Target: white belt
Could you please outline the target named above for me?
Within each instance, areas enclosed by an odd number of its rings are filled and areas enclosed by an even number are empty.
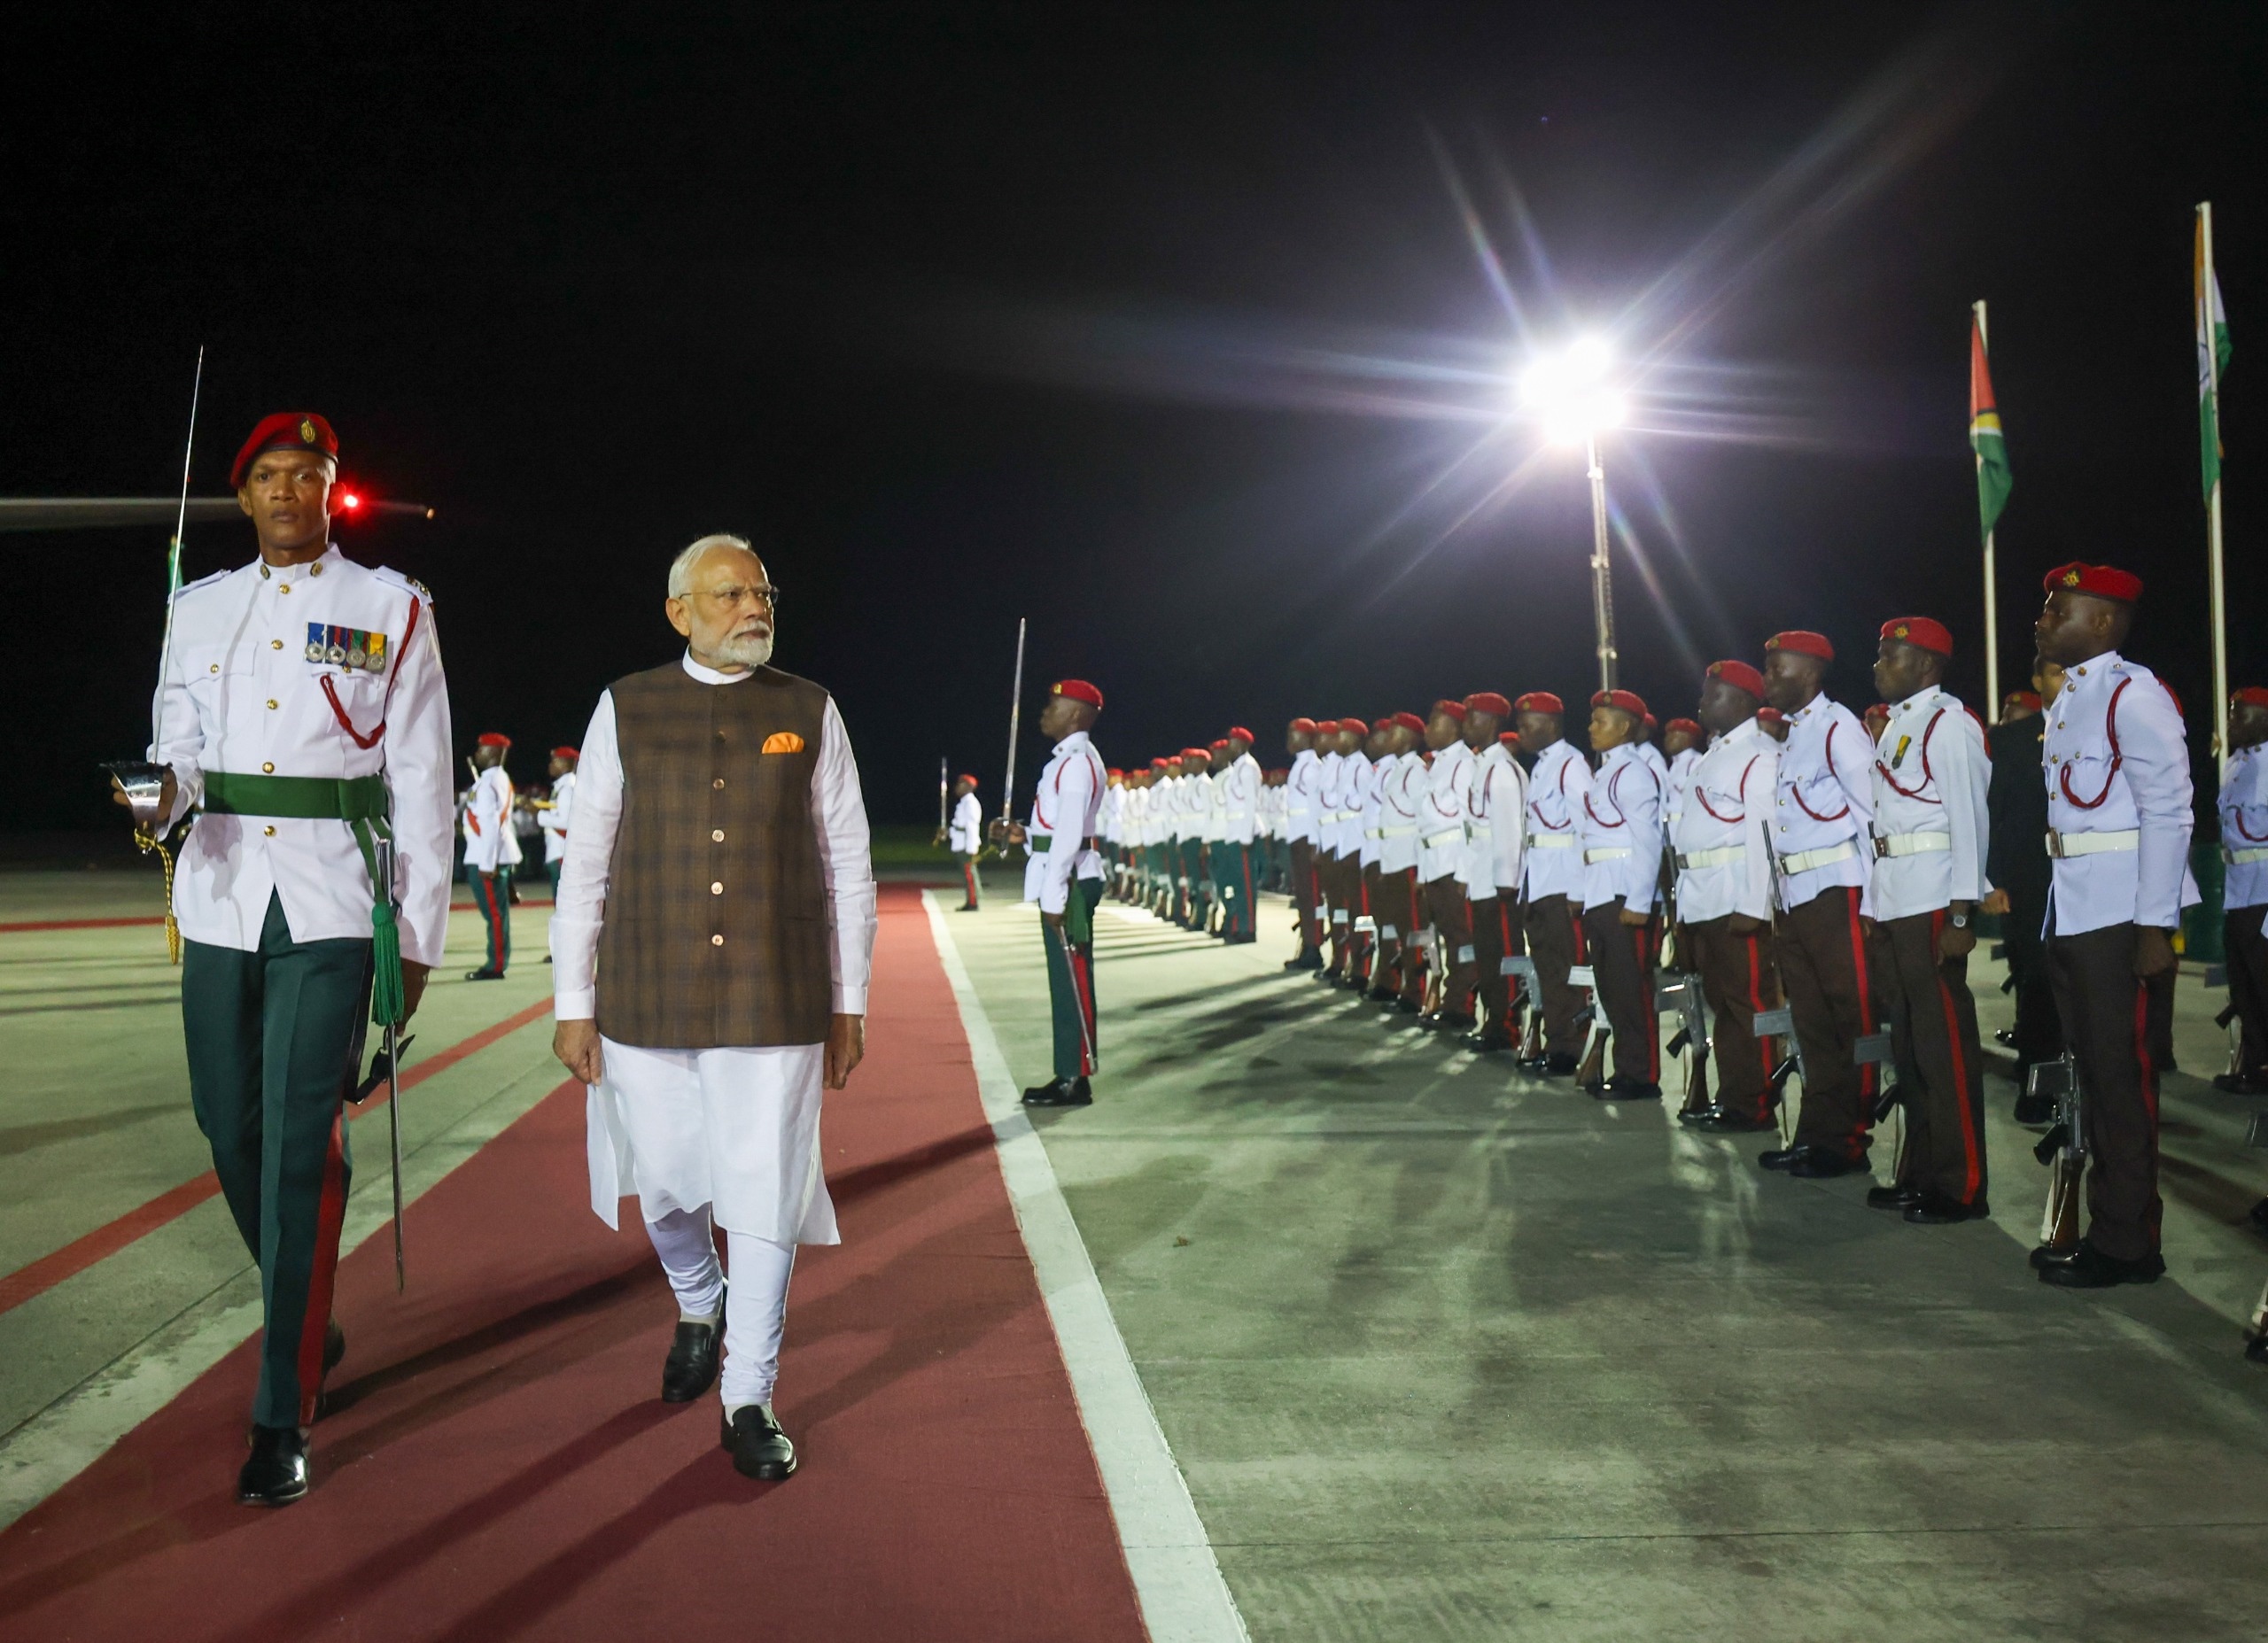
[[[1936,831],[1888,835],[1876,835],[1875,849],[1877,858],[1898,858],[1922,854],[1949,852],[1952,847],[1949,834]]]
[[[1526,842],[1529,849],[1573,849],[1577,841],[1573,835],[1564,833],[1531,833],[1527,837]]]
[[[1847,841],[1836,845],[1779,856],[1782,873],[1791,875],[1855,858],[1859,853],[1854,843]]]
[[[1690,852],[1678,853],[1675,857],[1676,866],[1682,870],[1692,870],[1734,864],[1745,857],[1745,846],[1732,846]]]
[[[1464,825],[1464,833],[1468,841],[1486,836],[1492,836],[1493,830],[1489,823],[1468,820]]]
[[[1464,836],[1462,824],[1458,826],[1444,829],[1433,834],[1422,836],[1421,841],[1427,849],[1440,849],[1448,841],[1462,841]]]
[[[2073,833],[2059,833],[2052,830],[2045,836],[2048,856],[2059,859],[2096,854],[2135,851],[2139,849],[2140,830],[2130,829]]]
[[[1372,827],[1363,829],[1363,836],[1370,839],[1378,839],[1383,837],[1383,831],[1379,828]]]
[[[2268,847],[2233,849],[2224,847],[2223,855],[2225,864],[2249,864],[2268,859]]]
[[[1378,836],[1384,838],[1390,837],[1396,838],[1410,836],[1418,831],[1413,824],[1405,825],[1383,825],[1378,831]]]
[[[1586,864],[1627,857],[1633,854],[1631,847],[1610,847],[1585,849],[1583,858]]]

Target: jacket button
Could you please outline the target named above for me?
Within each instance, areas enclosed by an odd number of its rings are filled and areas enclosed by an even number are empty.
[[[262,763],[263,773],[274,773],[275,764],[271,762]]]
[[[725,937],[720,934],[711,935],[711,946],[720,947],[724,944]]]
[[[275,699],[268,699],[266,703],[268,709],[273,710],[278,708],[278,701]]]
[[[717,790],[722,790],[726,786],[723,777],[715,778],[712,783],[712,787]]]
[[[209,665],[208,671],[213,674],[217,674],[220,670],[219,665],[216,663]]]
[[[719,895],[723,893],[724,887],[721,881],[713,881],[711,887],[711,895]]]
[[[272,825],[268,825],[263,829],[265,836],[273,837],[276,833],[276,827]]]
[[[712,830],[711,836],[712,841],[722,842],[726,836],[725,832],[721,829]]]
[[[276,650],[281,650],[283,647],[283,642],[280,639],[271,639],[271,648]]]

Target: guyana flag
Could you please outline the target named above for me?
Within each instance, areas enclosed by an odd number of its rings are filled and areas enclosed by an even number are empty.
[[[1973,314],[1971,331],[1969,440],[1976,456],[1982,534],[1991,536],[2013,487],[2001,424],[1989,376],[1987,352],[1982,326]]]
[[[2202,461],[2203,492],[2209,503],[2221,476],[2222,448],[2218,429],[2218,390],[2228,369],[2232,355],[2230,335],[2216,274],[2208,259],[2205,221],[2201,209],[2195,228],[2194,261],[2194,312],[2195,316]]]

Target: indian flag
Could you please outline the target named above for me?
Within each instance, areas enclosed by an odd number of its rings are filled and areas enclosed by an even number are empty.
[[[1982,533],[1991,537],[2012,489],[2012,476],[1990,378],[1984,334],[1979,321],[1973,314],[1971,330],[1969,439],[1976,459]]]
[[[2221,476],[2222,448],[2218,429],[2218,399],[2220,383],[2229,368],[2232,353],[2230,336],[2216,273],[2212,266],[2205,216],[2201,209],[2194,235],[2194,310],[2196,337],[2202,484],[2209,503]]]

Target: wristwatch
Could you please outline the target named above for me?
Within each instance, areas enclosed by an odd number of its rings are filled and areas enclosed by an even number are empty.
[[[1969,916],[1962,913],[1956,913],[1949,915],[1949,922],[1953,928],[1965,929],[1969,926]]]

